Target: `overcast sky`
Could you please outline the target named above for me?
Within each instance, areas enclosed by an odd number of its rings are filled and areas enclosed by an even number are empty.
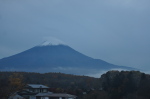
[[[37,45],[46,40],[52,40],[63,42],[78,51],[88,56],[95,58],[101,59],[113,64],[120,65],[128,66],[142,69],[150,71],[150,0],[0,0],[0,58],[7,57],[14,54],[18,53],[33,47]]]

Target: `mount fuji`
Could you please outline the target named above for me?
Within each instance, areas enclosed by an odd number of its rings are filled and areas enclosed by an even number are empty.
[[[1,59],[0,60],[0,70],[3,71],[20,71],[35,72],[39,72],[43,73],[48,72],[59,72],[73,74],[83,75],[87,75],[97,73],[101,71],[105,71],[113,69],[120,69],[133,70],[133,68],[128,67],[124,66],[120,66],[109,63],[104,61],[100,59],[94,59],[83,54],[73,49],[67,45],[57,43],[53,44],[46,41],[46,42],[27,50],[12,56]]]

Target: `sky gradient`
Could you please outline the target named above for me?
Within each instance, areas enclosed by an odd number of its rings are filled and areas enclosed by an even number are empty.
[[[86,55],[94,58],[101,59],[113,64],[133,67],[145,70],[145,71],[150,73],[150,10],[150,0],[0,0],[0,58],[2,58],[10,56],[28,49],[41,43],[46,40],[55,41],[61,42],[66,44],[78,51]]]

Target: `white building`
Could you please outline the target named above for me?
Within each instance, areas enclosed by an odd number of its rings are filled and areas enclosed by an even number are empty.
[[[48,94],[44,94],[46,95],[41,94],[37,94],[36,97],[36,99],[76,99],[76,97],[77,96],[68,94],[62,93],[52,93]]]
[[[28,92],[41,93],[47,93],[49,88],[49,87],[39,84],[28,84],[25,86],[25,90],[30,91]]]
[[[8,98],[11,99],[76,99],[76,96],[68,94],[62,93],[56,93],[48,92],[49,87],[39,84],[27,84],[24,89],[24,90],[17,92],[13,95]]]

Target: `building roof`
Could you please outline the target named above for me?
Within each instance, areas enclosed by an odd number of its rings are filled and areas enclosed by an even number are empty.
[[[37,93],[24,90],[17,92],[17,94],[22,95],[36,95]]]
[[[51,92],[48,92],[46,93],[39,93],[35,96],[46,96],[54,93]]]
[[[68,94],[59,93],[55,93],[53,94],[47,95],[50,97],[64,97],[71,98],[75,98],[77,96]]]
[[[72,98],[76,98],[76,96],[74,95],[63,93],[50,93],[46,94],[45,92],[45,94],[41,93],[42,94],[38,94],[35,96],[39,96],[52,97],[61,97]]]
[[[35,88],[50,88],[41,84],[27,84],[28,87]]]

